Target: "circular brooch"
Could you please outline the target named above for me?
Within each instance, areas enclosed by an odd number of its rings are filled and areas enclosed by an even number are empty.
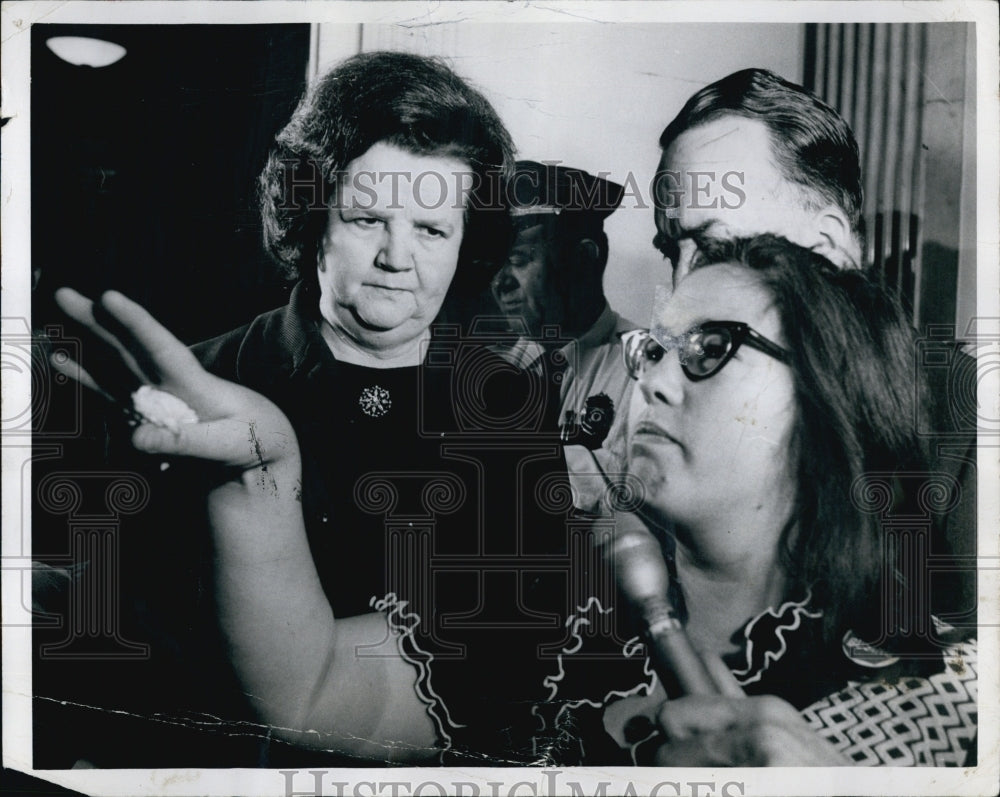
[[[392,404],[389,391],[377,385],[375,386],[367,387],[363,389],[359,398],[359,405],[364,413],[370,417],[374,418],[378,418],[387,414]]]

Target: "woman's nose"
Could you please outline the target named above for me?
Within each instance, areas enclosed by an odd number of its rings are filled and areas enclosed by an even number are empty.
[[[639,390],[648,404],[656,404],[661,403],[673,405],[677,405],[683,400],[685,388],[688,382],[682,371],[680,360],[675,349],[671,348],[664,352],[659,361],[654,362],[646,361],[638,381]]]
[[[379,267],[391,271],[404,271],[413,268],[413,236],[406,231],[388,226],[384,232],[379,253],[376,262]]]

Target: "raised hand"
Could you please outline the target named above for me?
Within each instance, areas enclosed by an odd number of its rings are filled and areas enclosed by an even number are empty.
[[[185,402],[197,414],[198,422],[181,423],[168,428],[142,418],[132,437],[133,445],[143,452],[197,457],[244,469],[263,468],[273,463],[298,465],[298,449],[293,430],[285,415],[266,398],[248,389],[209,374],[186,347],[142,307],[114,290],[103,294],[96,303],[67,287],[55,293],[57,304],[70,318],[84,326],[105,345],[120,369],[138,385],[149,385],[166,392]],[[127,397],[113,395],[121,388],[102,384],[76,362],[54,362],[54,367],[85,385],[113,399],[129,401]]]
[[[240,476],[209,486],[207,510],[214,541],[215,592],[219,624],[228,641],[233,666],[256,710],[275,735],[303,744],[392,760],[419,760],[434,753],[437,741],[434,725],[414,689],[416,671],[399,656],[358,657],[356,650],[383,646],[389,635],[383,615],[369,614],[335,621],[311,556],[298,497],[300,466],[297,442],[289,421],[273,403],[255,392],[207,373],[185,346],[138,304],[115,292],[104,293],[96,304],[71,289],[60,289],[55,298],[65,313],[101,340],[111,358],[94,359],[103,370],[99,379],[73,362],[53,363],[59,370],[113,400],[121,402],[134,387],[147,384],[183,400],[197,415],[197,421],[177,424],[174,429],[142,421],[131,438],[137,449],[151,453],[197,457],[229,466]]]

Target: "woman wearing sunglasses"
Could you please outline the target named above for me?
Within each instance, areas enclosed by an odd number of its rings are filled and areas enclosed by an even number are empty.
[[[738,242],[681,280],[671,296],[657,307],[651,330],[628,333],[624,340],[625,366],[638,382],[629,417],[629,498],[651,543],[643,548],[647,560],[662,554],[669,576],[670,620],[681,621],[704,664],[703,676],[664,671],[665,690],[636,641],[637,630],[651,622],[645,609],[622,612],[624,598],[615,606],[616,634],[598,641],[585,632],[612,610],[593,602],[570,623],[580,631],[550,680],[552,711],[542,717],[549,729],[577,727],[582,760],[611,760],[614,748],[629,750],[635,762],[669,765],[962,765],[976,735],[976,663],[974,643],[957,641],[928,611],[926,556],[930,504],[942,496],[940,477],[926,472],[921,444],[914,337],[904,314],[888,293],[861,271],[839,271],[823,258],[779,238],[767,236]],[[619,580],[629,568],[618,556]],[[618,535],[628,518],[618,516]]]

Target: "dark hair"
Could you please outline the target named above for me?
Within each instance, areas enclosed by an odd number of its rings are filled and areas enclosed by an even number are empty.
[[[733,263],[751,268],[770,295],[780,320],[795,385],[797,412],[793,427],[790,459],[797,482],[796,509],[782,539],[782,558],[793,589],[812,588],[815,603],[824,609],[824,631],[831,636],[852,628],[875,641],[883,631],[880,612],[873,612],[872,598],[882,591],[916,590],[920,585],[903,583],[899,574],[910,568],[890,561],[887,575],[883,520],[857,500],[867,474],[925,473],[926,457],[918,414],[927,404],[919,392],[924,389],[915,362],[915,334],[899,301],[867,271],[838,269],[828,259],[779,237],[768,235],[734,241],[712,257],[715,262]]]
[[[678,114],[665,128],[658,142],[664,151],[680,135],[690,129],[728,115],[736,115],[762,122],[768,129],[777,166],[787,180],[805,188],[806,192],[838,207],[847,215],[853,233],[863,248],[863,193],[858,145],[851,128],[838,112],[801,86],[790,82],[767,70],[752,68],[733,73],[705,87],[692,96]]]
[[[571,214],[561,214],[556,223],[556,239],[564,257],[577,257],[578,248],[581,241],[590,240],[594,242],[597,248],[597,256],[594,262],[602,275],[607,264],[609,253],[609,247],[608,238],[600,221],[585,220],[577,221],[567,218]]]
[[[571,281],[575,275],[580,242],[584,240],[592,240],[598,249],[595,261],[599,273],[603,274],[609,257],[609,240],[603,228],[603,221],[588,214],[565,212],[560,214],[532,215],[524,216],[514,221],[515,233],[520,229],[538,224],[544,225],[547,237],[552,246],[553,258],[565,272],[565,279]]]
[[[510,235],[509,217],[499,203],[501,181],[508,177],[515,153],[509,134],[488,100],[439,60],[397,52],[373,52],[350,57],[316,82],[301,100],[287,125],[278,134],[260,178],[260,191],[264,246],[289,276],[313,277],[321,239],[327,225],[328,201],[334,197],[338,180],[346,166],[378,142],[390,143],[414,154],[450,157],[470,164],[469,201],[458,269],[452,286],[475,292],[485,287],[506,250]]]

